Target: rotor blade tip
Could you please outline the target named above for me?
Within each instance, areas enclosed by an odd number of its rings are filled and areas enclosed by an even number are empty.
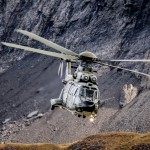
[[[25,31],[21,29],[17,29],[14,31],[21,33],[23,32],[21,31]]]
[[[19,29],[16,29],[13,31],[18,32],[19,32]]]
[[[2,45],[6,45],[5,42],[1,42]]]

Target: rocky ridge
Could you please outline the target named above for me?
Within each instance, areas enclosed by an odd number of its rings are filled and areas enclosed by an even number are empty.
[[[107,149],[108,150],[121,150],[119,149],[126,150],[141,150],[139,149],[149,150],[150,148],[150,134],[144,134],[126,133],[107,133],[103,134],[100,134],[92,136],[90,136],[86,138],[76,142],[68,144],[44,144],[46,143],[38,144],[10,144],[12,143],[6,144],[0,144],[0,150],[10,149],[13,150],[35,150],[33,149],[39,150],[43,149],[46,150],[50,149],[59,150],[80,150],[84,149],[95,150],[99,150],[99,149],[103,150]]]

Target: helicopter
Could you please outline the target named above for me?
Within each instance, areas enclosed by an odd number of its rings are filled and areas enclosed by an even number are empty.
[[[93,68],[93,64],[98,64],[103,66],[107,66],[113,68],[130,72],[135,73],[149,77],[150,77],[150,75],[148,74],[137,71],[124,68],[110,64],[113,62],[150,62],[150,59],[146,59],[128,60],[130,59],[122,60],[123,59],[115,60],[106,60],[100,59],[93,53],[89,51],[85,51],[78,54],[57,44],[50,41],[31,32],[19,29],[15,31],[17,32],[29,37],[29,38],[37,41],[60,52],[61,53],[52,52],[44,50],[29,47],[11,43],[1,42],[4,45],[9,47],[21,49],[27,51],[33,52],[55,57],[65,60],[66,64],[66,70],[65,77],[62,81],[64,85],[64,86],[58,98],[50,100],[51,108],[51,110],[54,110],[56,106],[62,108],[66,109],[79,117],[84,117],[82,118],[89,117],[91,122],[92,121],[93,121],[96,116],[101,105],[100,93],[99,91],[97,78],[94,72]],[[71,71],[72,65],[72,64],[77,62],[78,66],[72,75]],[[63,62],[61,62],[58,70],[58,74],[62,74],[61,75],[62,78]]]

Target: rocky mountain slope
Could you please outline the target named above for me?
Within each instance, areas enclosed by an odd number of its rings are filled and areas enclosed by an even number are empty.
[[[150,99],[150,80],[146,77],[103,67],[99,67],[99,84],[102,100],[105,99],[105,104],[100,110],[97,118],[94,123],[90,123],[87,119],[78,118],[69,113],[64,110],[60,110],[50,111],[49,100],[58,96],[62,87],[61,79],[57,76],[57,72],[59,61],[58,59],[37,54],[28,53],[20,50],[10,48],[0,45],[0,124],[2,136],[0,140],[10,141],[13,139],[20,142],[45,142],[50,141],[58,143],[65,142],[70,142],[89,135],[109,131],[125,131],[146,132],[150,132]],[[15,32],[15,29],[22,29],[31,31],[45,38],[55,42],[69,49],[79,53],[83,51],[88,50],[97,54],[99,58],[105,58],[109,59],[113,58],[126,59],[124,58],[137,59],[150,58],[150,0],[144,0],[79,0],[74,1],[68,0],[41,0],[34,1],[30,0],[0,0],[0,41],[12,42],[48,50],[52,50],[43,45]],[[119,102],[124,84],[131,84],[138,89],[138,94],[135,99],[122,109],[119,108]],[[116,63],[114,64],[150,74],[150,64],[146,63]],[[45,115],[42,118],[33,120],[29,125],[24,124],[24,120],[28,114],[36,109]],[[9,128],[11,132],[6,134]],[[22,128],[17,126],[21,124]]]

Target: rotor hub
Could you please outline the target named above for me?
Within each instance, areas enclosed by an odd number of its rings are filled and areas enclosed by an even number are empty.
[[[87,51],[85,51],[79,54],[79,55],[82,60],[83,61],[87,61],[92,60],[97,58],[97,57],[94,53]]]

